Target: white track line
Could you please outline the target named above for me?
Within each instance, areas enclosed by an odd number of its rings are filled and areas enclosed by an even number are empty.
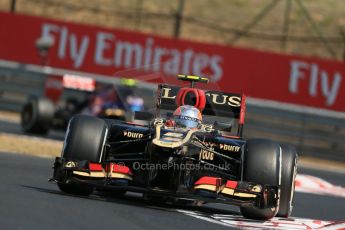
[[[309,219],[291,217],[293,218],[273,218],[268,221],[258,221],[245,218],[239,215],[212,214],[206,214],[195,211],[179,210],[178,208],[177,212],[199,219],[207,221],[212,223],[219,224],[224,226],[233,227],[240,229],[281,229],[285,230],[298,229],[307,229],[305,230],[315,229],[340,230],[345,228],[345,222],[325,221]]]
[[[239,214],[230,215],[218,214],[208,214],[195,211],[179,210],[176,211],[186,215],[213,223],[225,226],[243,229],[291,229],[314,229],[337,230],[341,230],[345,229],[345,219],[342,221],[326,221],[294,217],[288,218],[273,218],[268,221],[259,221],[246,219]],[[296,177],[296,191],[299,192],[310,193],[322,195],[327,195],[341,197],[345,197],[345,188],[343,187],[334,185],[320,178],[303,174],[298,174]]]

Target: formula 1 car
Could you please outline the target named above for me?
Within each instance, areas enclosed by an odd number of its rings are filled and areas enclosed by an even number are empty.
[[[123,195],[126,191],[141,192],[147,200],[176,202],[183,201],[202,203],[213,202],[240,206],[243,216],[254,219],[269,219],[275,216],[287,217],[291,214],[294,195],[294,184],[297,168],[297,154],[294,147],[280,144],[267,139],[244,139],[242,134],[246,107],[245,102],[245,95],[207,90],[202,90],[195,88],[196,81],[207,83],[209,79],[196,76],[179,75],[178,79],[191,82],[191,87],[182,87],[162,84],[158,86],[155,114],[144,112],[136,112],[137,119],[149,120],[148,125],[137,125],[132,123],[79,115],[75,116],[70,120],[66,134],[61,157],[55,158],[53,176],[50,180],[56,182],[61,191],[72,194],[89,195],[95,190],[108,191],[115,195]]]
[[[71,75],[64,75],[61,83],[57,79],[55,84],[61,84],[61,90],[53,89],[53,95],[49,94],[42,97],[30,96],[27,101],[23,106],[21,113],[21,125],[24,132],[36,134],[46,134],[51,129],[65,130],[70,119],[75,115],[81,113],[104,118],[109,118],[123,120],[131,120],[131,115],[134,110],[142,110],[144,106],[143,98],[137,95],[131,95],[131,86],[122,84],[116,86],[112,84],[103,84],[97,83],[94,79]],[[128,81],[133,82],[130,78]]]

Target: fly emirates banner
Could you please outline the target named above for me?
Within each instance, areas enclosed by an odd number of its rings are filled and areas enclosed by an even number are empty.
[[[208,77],[217,89],[227,92],[242,92],[252,97],[309,106],[338,111],[345,111],[345,63],[341,62],[272,53],[189,41],[156,36],[137,32],[97,27],[30,16],[0,12],[0,59],[40,65],[41,61],[36,45],[37,39],[47,36],[53,38],[54,42],[48,53],[49,66],[54,67],[106,75],[110,77],[121,76],[121,71],[139,69],[143,75],[153,73],[159,73],[166,78],[172,78],[178,74],[190,74]]]

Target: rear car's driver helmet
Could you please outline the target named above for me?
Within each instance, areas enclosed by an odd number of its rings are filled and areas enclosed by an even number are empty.
[[[174,112],[172,118],[174,122],[176,127],[185,128],[197,128],[201,125],[202,119],[202,115],[200,111],[196,108],[192,106],[188,105],[178,107]]]

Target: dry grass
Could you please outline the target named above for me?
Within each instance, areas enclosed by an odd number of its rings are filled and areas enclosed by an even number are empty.
[[[300,156],[299,159],[299,165],[303,167],[319,169],[320,170],[336,171],[341,173],[345,173],[345,163],[341,162],[332,161],[328,160],[311,157]]]
[[[13,134],[3,133],[0,132],[0,152],[5,152],[26,154],[30,155],[41,156],[45,156],[49,157],[60,156],[61,151],[62,147],[62,141],[50,140],[50,139]],[[20,122],[20,117],[19,113],[4,111],[0,110],[0,120],[17,124]]]
[[[142,31],[167,36],[172,36],[174,27],[174,20],[171,16],[176,12],[179,0],[100,0],[96,1],[82,0],[63,1],[55,0],[17,0],[17,12],[34,15],[44,16],[64,20],[110,27]],[[185,0],[184,16],[196,18],[228,28],[241,29],[253,19],[272,0]],[[339,0],[303,0],[304,4],[310,13],[313,20],[326,37],[340,37],[340,29],[345,30],[345,1]],[[283,42],[244,37],[233,45],[258,49],[320,57],[331,58],[330,54],[321,42],[288,42],[285,51],[281,48]],[[190,40],[223,44],[230,44],[233,34],[216,31],[207,27],[203,24],[196,24],[185,20],[182,25],[181,37]],[[251,31],[279,35],[283,34],[284,14],[286,8],[287,0],[279,0],[275,6]],[[298,6],[296,1],[292,0],[289,31],[291,35],[300,36],[318,36]],[[329,43],[336,53],[338,59],[342,59],[344,48],[344,42]],[[10,0],[0,0],[0,10],[9,10]],[[138,16],[140,2],[142,2],[142,17]],[[170,16],[157,15],[152,17],[152,13],[165,14]]]
[[[41,138],[31,137],[19,135],[0,133],[0,152],[18,153],[44,157],[52,157],[59,156],[62,148],[62,142],[60,141],[49,140]]]
[[[20,114],[15,112],[6,111],[0,110],[0,120],[2,120],[10,122],[19,123],[20,121]]]

